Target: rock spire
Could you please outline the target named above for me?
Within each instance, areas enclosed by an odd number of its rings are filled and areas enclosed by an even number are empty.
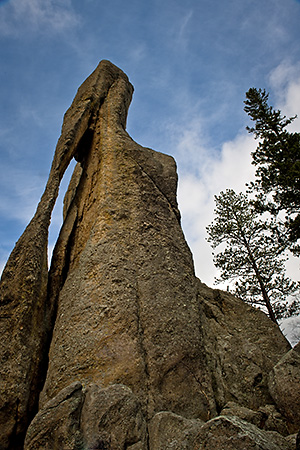
[[[126,75],[109,61],[102,61],[79,89],[71,106],[65,115],[48,181],[35,215],[19,240],[6,265],[0,284],[1,324],[0,449],[22,449],[26,432],[25,449],[120,449],[143,450],[204,448],[219,439],[221,448],[288,449],[291,441],[284,436],[296,432],[299,423],[282,398],[280,378],[287,365],[296,362],[293,383],[297,383],[299,368],[297,352],[287,357],[290,347],[278,328],[266,316],[227,293],[209,289],[195,277],[192,256],[182,232],[176,197],[177,179],[174,158],[136,144],[126,132],[126,120],[133,89]],[[64,220],[53,254],[50,271],[47,266],[48,229],[61,178],[73,157],[77,162],[64,202]],[[228,429],[235,437],[236,447],[229,447]],[[239,442],[237,437],[244,433],[248,440]],[[261,444],[254,448],[255,435]]]

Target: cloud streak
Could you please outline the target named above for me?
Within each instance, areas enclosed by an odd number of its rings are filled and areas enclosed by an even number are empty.
[[[71,0],[20,0],[12,0],[2,7],[0,19],[0,35],[5,36],[9,36],[20,37],[24,32],[31,33],[35,32],[44,33],[49,31],[59,33],[78,25],[80,21],[79,16],[72,10]]]

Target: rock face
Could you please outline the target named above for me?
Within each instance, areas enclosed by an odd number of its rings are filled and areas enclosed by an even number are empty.
[[[231,417],[219,416],[209,421],[204,425],[201,428],[197,437],[196,446],[197,450],[206,450],[210,449],[219,450],[243,450],[247,449],[260,450],[290,450],[291,446],[289,442],[279,434],[275,432],[270,432],[262,431],[253,425],[246,422],[236,417]]]
[[[210,289],[199,282],[199,294],[200,314],[202,319],[204,339],[208,364],[211,374],[218,413],[228,401],[233,401],[241,405],[255,410],[263,405],[273,403],[268,387],[268,376],[276,361],[289,350],[289,346],[281,335],[277,326],[270,323],[263,312],[255,309],[226,292]]]
[[[147,443],[146,422],[141,409],[141,405],[128,387],[121,385],[113,385],[105,389],[100,389],[92,383],[85,391],[80,382],[75,382],[63,389],[40,410],[31,423],[26,437],[24,450],[36,450],[41,449],[45,450],[58,449],[69,450],[98,449],[107,450],[111,449],[120,450],[125,449],[146,448]]]
[[[239,436],[248,426],[250,439],[238,441],[241,449],[266,448],[288,448],[288,440],[280,436],[300,426],[298,417],[292,418],[278,385],[270,373],[277,370],[290,347],[278,328],[262,312],[255,310],[227,293],[209,289],[195,277],[192,258],[182,232],[176,198],[177,176],[174,158],[136,144],[125,131],[127,113],[133,90],[126,75],[108,61],[102,61],[94,72],[82,85],[65,117],[46,189],[34,217],[16,245],[3,273],[0,290],[2,329],[4,345],[1,349],[0,422],[0,450],[21,450],[27,428],[25,450],[56,449],[62,442],[65,449],[120,449],[143,450],[208,448],[214,444],[213,430],[225,435]],[[74,156],[77,162],[64,202],[64,222],[53,253],[50,272],[47,267],[47,239],[49,223],[63,173]],[[232,411],[226,417],[218,416],[225,409]],[[261,444],[253,447],[255,432]]]
[[[295,347],[286,354],[283,357],[275,366],[270,373],[269,378],[269,388],[276,405],[281,413],[287,418],[289,426],[289,430],[291,433],[299,431],[300,417],[300,347],[299,343]]]
[[[132,91],[130,84],[122,76],[111,87],[96,117],[92,118],[84,140],[77,152],[82,171],[76,170],[77,187],[73,179],[67,196],[65,221],[54,252],[49,280],[52,304],[57,302],[58,307],[50,350],[46,382],[40,398],[41,407],[71,382],[78,380],[86,384],[93,382],[101,386],[119,383],[129,386],[142,401],[147,416],[151,417],[156,411],[172,408],[175,412],[193,416],[207,417],[208,411],[214,411],[213,395],[204,361],[197,296],[197,284],[193,269],[192,258],[181,229],[175,193],[177,180],[175,164],[171,157],[141,147],[132,141],[124,129],[127,109]],[[208,398],[201,395],[196,378],[205,384]]]
[[[195,444],[200,430],[205,422],[198,419],[188,419],[170,412],[160,412],[154,416],[149,425],[149,437],[150,435],[149,448],[152,450],[183,450],[195,448]]]

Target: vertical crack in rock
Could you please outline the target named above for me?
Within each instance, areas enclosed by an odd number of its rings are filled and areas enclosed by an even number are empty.
[[[149,420],[149,394],[151,396],[149,382],[150,384],[150,378],[148,366],[147,356],[147,352],[144,343],[144,332],[143,325],[141,319],[141,308],[139,294],[138,281],[136,287],[137,295],[136,299],[137,313],[138,340],[138,343],[142,357],[144,365],[145,375],[145,389],[146,391],[144,412],[146,417],[146,444],[147,448],[144,450],[149,450],[149,430],[148,426]]]

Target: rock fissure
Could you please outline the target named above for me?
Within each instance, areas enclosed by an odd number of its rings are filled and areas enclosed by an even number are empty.
[[[142,173],[150,179],[154,186],[159,192],[166,200],[170,208],[173,212],[175,216],[179,222],[180,224],[180,219],[181,219],[179,210],[178,209],[178,208],[173,205],[172,204],[170,200],[167,196],[162,190],[154,179],[148,174],[150,173],[145,172],[143,168],[135,159],[131,157],[131,158],[139,167]]]
[[[141,353],[144,367],[145,379],[145,389],[146,393],[145,410],[146,417],[148,423],[149,417],[149,402],[150,388],[149,390],[150,377],[147,358],[147,354],[146,349],[144,343],[144,332],[141,317],[140,292],[139,294],[138,280],[136,280],[136,302],[137,320],[138,340],[139,346]],[[146,429],[147,443],[149,439],[148,432],[148,426]],[[148,444],[146,449],[148,450]]]
[[[198,389],[205,399],[207,406],[207,414],[206,421],[208,421],[209,420],[211,416],[211,412],[209,394],[205,392],[203,384],[201,380],[195,374],[190,368],[184,361],[181,361],[181,363],[192,376],[198,385]]]

